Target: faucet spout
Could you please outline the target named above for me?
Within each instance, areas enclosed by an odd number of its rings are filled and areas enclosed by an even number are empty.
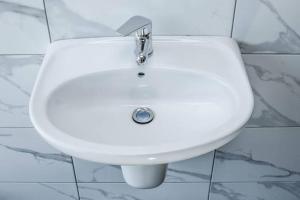
[[[136,32],[136,49],[135,51],[137,64],[140,65],[145,63],[149,56],[151,56],[153,52],[152,45],[152,24],[151,20],[142,16],[133,16],[124,23],[121,27],[117,29],[117,33],[118,32],[124,36],[127,36],[134,32]]]

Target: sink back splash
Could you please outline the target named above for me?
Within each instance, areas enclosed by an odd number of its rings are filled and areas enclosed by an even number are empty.
[[[111,36],[117,36],[116,29],[132,15],[143,15],[153,20],[153,35],[210,35],[231,36],[238,40],[243,53],[274,53],[295,54],[300,53],[300,27],[299,12],[300,2],[296,0],[214,0],[190,0],[186,1],[176,0],[163,1],[155,0],[150,1],[138,0],[116,0],[112,1],[102,0],[29,0],[25,1],[17,0],[5,0],[0,2],[0,24],[1,28],[0,37],[0,53],[4,54],[11,53],[43,53],[51,37],[51,41],[72,38]]]
[[[249,199],[273,199],[277,196],[281,196],[285,199],[300,199],[300,170],[299,166],[300,114],[300,0],[162,0],[127,0],[3,0],[0,3],[0,157],[1,164],[0,177],[0,197],[14,200],[14,193],[19,193],[22,199],[35,199],[33,190],[47,199],[78,199],[78,193],[84,199],[156,199],[160,200],[167,196],[171,199],[206,199],[209,195],[211,200],[244,198]],[[28,117],[28,103],[33,84],[47,46],[51,42],[61,39],[111,36],[118,36],[115,30],[132,15],[143,15],[153,20],[153,35],[213,35],[233,37],[238,41],[255,96],[255,109],[245,131],[233,142],[221,149],[195,159],[172,164],[169,169],[166,184],[156,190],[142,191],[129,188],[124,184],[118,167],[97,164],[84,161],[62,154],[48,145],[36,134]],[[280,150],[276,147],[280,144],[287,147]],[[245,140],[247,145],[242,145]]]
[[[141,15],[151,19],[153,23],[153,35],[230,35],[233,15],[234,0],[190,0],[186,1],[178,0],[166,1],[154,0],[148,1],[142,0],[116,0],[112,1],[102,0],[90,0],[86,3],[81,0],[47,0],[46,5],[47,13],[49,13],[48,19],[50,27],[51,34],[55,40],[71,37],[111,36],[116,35],[115,30],[132,16],[137,15]],[[68,23],[68,29],[64,27]],[[50,13],[55,13],[54,15]]]

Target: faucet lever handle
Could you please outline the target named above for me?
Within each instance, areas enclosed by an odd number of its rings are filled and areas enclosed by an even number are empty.
[[[132,33],[133,32],[143,30],[144,33],[150,33],[152,28],[152,24],[151,20],[142,16],[134,16],[130,18],[127,21],[117,29],[117,33],[118,32],[123,35],[126,36]]]

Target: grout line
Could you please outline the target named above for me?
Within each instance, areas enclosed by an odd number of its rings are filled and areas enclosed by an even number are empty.
[[[128,184],[124,181],[111,181],[99,182],[101,181],[91,182],[87,181],[87,182],[82,181],[77,183],[84,184],[95,184],[93,183],[98,184]],[[200,181],[188,181],[174,182],[170,181],[172,182],[164,182],[161,184],[186,184],[184,183],[191,184],[197,184],[201,183],[206,184],[210,182]]]
[[[43,0],[44,10],[46,19],[48,34],[50,42],[51,44],[52,40],[50,30],[49,22],[48,19],[46,7],[45,0]]]
[[[284,128],[282,129],[287,128],[300,128],[300,126],[268,126],[254,127],[247,127],[247,126],[243,128],[248,129],[259,129],[274,128]]]
[[[45,54],[36,54],[32,53],[34,54],[30,54],[24,53],[25,54],[16,53],[14,54],[0,54],[0,56],[32,56],[37,55],[41,56],[42,55],[43,56]]]
[[[78,199],[79,200],[80,200],[80,197],[79,192],[77,179],[76,174],[74,163],[73,157],[71,156],[73,170],[75,182],[77,191]]]
[[[65,182],[49,181],[0,181],[0,184],[6,183],[9,184],[17,183],[24,184],[29,184],[33,183],[31,184],[38,183],[42,183],[57,184],[73,184],[76,182]]]
[[[214,150],[213,159],[211,170],[210,183],[209,181],[208,195],[207,199],[210,200],[210,196],[212,184],[212,179],[213,175],[214,167],[215,162],[216,150]]]
[[[265,181],[251,180],[249,181],[213,181],[213,183],[241,183],[239,184],[248,183],[300,183],[300,180],[292,181],[280,181],[282,180],[276,181]]]
[[[23,128],[21,129],[26,128],[30,129],[35,128],[31,126],[29,127],[0,127],[0,129],[11,129],[9,128],[14,129],[16,129],[21,128],[19,129]]]
[[[249,52],[251,53],[240,53],[243,55],[267,55],[274,56],[279,55],[294,56],[299,56],[300,54],[300,53],[283,53],[269,52],[271,53],[264,52],[258,53],[260,52],[253,53]]]
[[[232,38],[233,34],[234,25],[235,19],[236,10],[237,2],[239,0],[235,0],[233,14],[232,22],[231,29],[230,37]]]

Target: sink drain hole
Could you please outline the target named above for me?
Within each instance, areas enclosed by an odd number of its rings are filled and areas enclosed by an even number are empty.
[[[144,107],[140,108],[135,109],[132,115],[132,119],[135,120],[133,121],[139,124],[145,124],[149,123],[153,120],[154,116],[154,114],[152,110],[148,108]]]

